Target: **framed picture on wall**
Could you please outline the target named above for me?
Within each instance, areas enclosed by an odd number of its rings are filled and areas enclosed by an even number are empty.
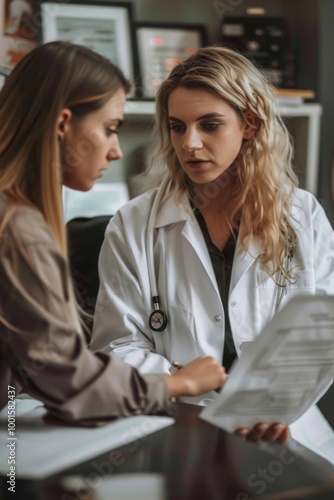
[[[121,3],[95,0],[90,2],[83,0],[64,0],[64,4],[47,0],[41,0],[40,6],[41,12],[41,44],[57,40],[66,41],[86,46],[110,60],[122,70],[126,77],[133,81],[135,73],[133,44],[132,17],[132,3]]]
[[[189,56],[206,43],[206,30],[204,25],[148,23],[136,23],[134,28],[137,48],[138,52],[140,88],[140,94],[143,99],[154,99],[157,90],[162,81],[166,79],[174,66]]]

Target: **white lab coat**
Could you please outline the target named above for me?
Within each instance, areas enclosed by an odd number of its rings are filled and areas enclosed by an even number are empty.
[[[170,197],[160,209],[155,220],[154,262],[161,308],[168,316],[168,326],[164,332],[153,332],[149,326],[148,319],[153,309],[148,273],[146,238],[147,225],[150,209],[158,189],[154,189],[130,201],[109,222],[100,256],[99,269],[101,284],[96,309],[91,347],[95,351],[113,352],[127,362],[145,372],[169,372],[171,361],[176,360],[184,364],[201,355],[211,355],[221,363],[223,358],[225,320],[223,308],[209,254],[200,228],[185,196],[182,205],[189,210],[182,210]],[[297,237],[297,246],[292,259],[295,281],[287,286],[287,292],[281,301],[280,308],[296,294],[334,294],[334,232],[321,206],[310,193],[298,189],[293,202],[292,221]],[[259,249],[258,242],[254,240],[245,254],[238,239],[236,246],[230,285],[228,306],[231,327],[237,354],[241,354],[242,345],[254,339],[274,314],[278,287],[256,259]]]

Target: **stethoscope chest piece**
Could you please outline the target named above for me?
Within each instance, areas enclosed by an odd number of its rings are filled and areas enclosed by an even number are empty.
[[[165,313],[159,309],[159,299],[156,295],[153,299],[154,310],[149,317],[149,325],[152,330],[157,332],[161,332],[165,330],[167,326],[168,320],[167,322],[167,317]]]
[[[149,322],[150,328],[154,331],[161,332],[166,329],[167,323],[167,318],[165,314],[160,310],[155,310],[157,311],[152,312],[149,318]]]

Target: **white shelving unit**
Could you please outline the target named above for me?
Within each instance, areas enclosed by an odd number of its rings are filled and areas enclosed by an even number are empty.
[[[317,196],[318,180],[319,162],[320,126],[321,122],[322,108],[321,104],[303,104],[296,106],[281,106],[280,111],[286,122],[294,141],[295,157],[295,163],[302,187]]]
[[[155,113],[155,102],[153,101],[127,101],[125,109],[125,112],[126,116],[130,117],[147,116],[153,117]]]

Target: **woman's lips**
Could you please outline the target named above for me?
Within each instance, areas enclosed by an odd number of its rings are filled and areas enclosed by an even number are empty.
[[[208,164],[209,162],[209,160],[200,159],[196,160],[198,159],[194,160],[190,160],[186,161],[186,163],[190,168],[194,169],[198,169],[202,168]]]

